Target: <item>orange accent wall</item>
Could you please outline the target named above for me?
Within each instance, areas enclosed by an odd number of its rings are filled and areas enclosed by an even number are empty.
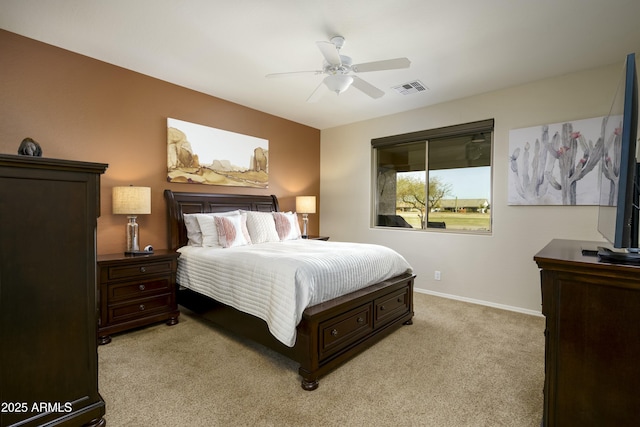
[[[320,134],[319,130],[62,49],[5,31],[0,29],[0,153],[15,154],[22,139],[29,136],[41,145],[45,157],[104,163],[110,165],[101,180],[101,216],[98,220],[98,254],[124,252],[126,216],[111,215],[111,189],[115,186],[132,184],[152,187],[152,214],[138,216],[141,246],[167,247],[166,210],[163,194],[164,188],[176,191],[251,194],[275,194],[279,199],[281,210],[295,210],[295,195],[319,195],[320,177]],[[269,189],[168,183],[166,179],[167,150],[166,121],[169,117],[269,140]],[[319,214],[310,215],[310,234],[318,234]]]

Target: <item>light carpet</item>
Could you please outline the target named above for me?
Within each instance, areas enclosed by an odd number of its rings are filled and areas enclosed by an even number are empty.
[[[161,324],[114,336],[110,344],[99,347],[99,390],[106,403],[107,426],[377,426],[431,426],[435,427],[490,426],[538,427],[542,416],[544,369],[544,318],[422,294],[414,293],[415,316],[413,325],[404,326],[380,342],[321,379],[318,390],[310,392],[302,390],[295,363],[264,347],[229,335],[183,309],[179,324],[171,327]]]

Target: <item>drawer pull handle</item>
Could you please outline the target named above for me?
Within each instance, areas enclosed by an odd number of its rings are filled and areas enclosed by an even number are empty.
[[[363,324],[364,322],[364,318],[360,317],[357,318],[357,323],[359,324]]]
[[[146,269],[143,265],[141,268],[140,266],[140,271],[141,273],[145,273],[146,271]]]
[[[140,304],[139,308],[141,311],[145,310],[145,306],[144,304]]]
[[[146,290],[145,289],[145,285],[144,284],[140,284],[139,286],[139,290],[142,291]]]
[[[334,338],[335,337],[339,334],[338,333],[337,329],[333,329],[331,332],[331,334]]]
[[[404,300],[400,297],[398,297],[397,301],[398,303],[402,303],[403,301]]]
[[[380,308],[381,311],[384,311],[386,308],[383,304]]]

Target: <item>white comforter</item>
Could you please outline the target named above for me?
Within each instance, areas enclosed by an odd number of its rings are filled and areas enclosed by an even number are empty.
[[[177,280],[180,285],[265,320],[271,333],[286,346],[294,346],[296,338],[296,326],[300,321],[305,308],[328,300],[412,270],[406,260],[396,252],[384,246],[376,245],[299,239],[290,241],[257,244],[224,249],[218,248],[185,246],[177,250],[182,254],[178,260]]]

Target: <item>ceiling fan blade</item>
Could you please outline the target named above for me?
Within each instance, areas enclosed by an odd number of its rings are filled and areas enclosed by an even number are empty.
[[[382,97],[384,94],[384,92],[376,87],[356,76],[352,76],[353,78],[352,86],[361,91],[367,95],[375,99]]]
[[[292,76],[306,74],[312,74],[316,75],[324,73],[323,72],[319,70],[314,70],[316,71],[300,71],[292,72],[272,73],[268,74],[264,77],[269,78],[275,78]]]
[[[325,86],[324,81],[320,83],[320,84],[309,97],[306,102],[310,103],[314,103],[324,96],[325,93],[328,92],[328,88]]]
[[[351,67],[354,72],[364,72],[377,71],[397,69],[409,68],[411,62],[406,58],[396,58],[394,59],[377,61],[359,64],[355,64]]]
[[[340,56],[336,47],[333,43],[325,41],[317,41],[316,43],[321,52],[325,59],[328,63],[334,66],[340,66],[342,63]]]

